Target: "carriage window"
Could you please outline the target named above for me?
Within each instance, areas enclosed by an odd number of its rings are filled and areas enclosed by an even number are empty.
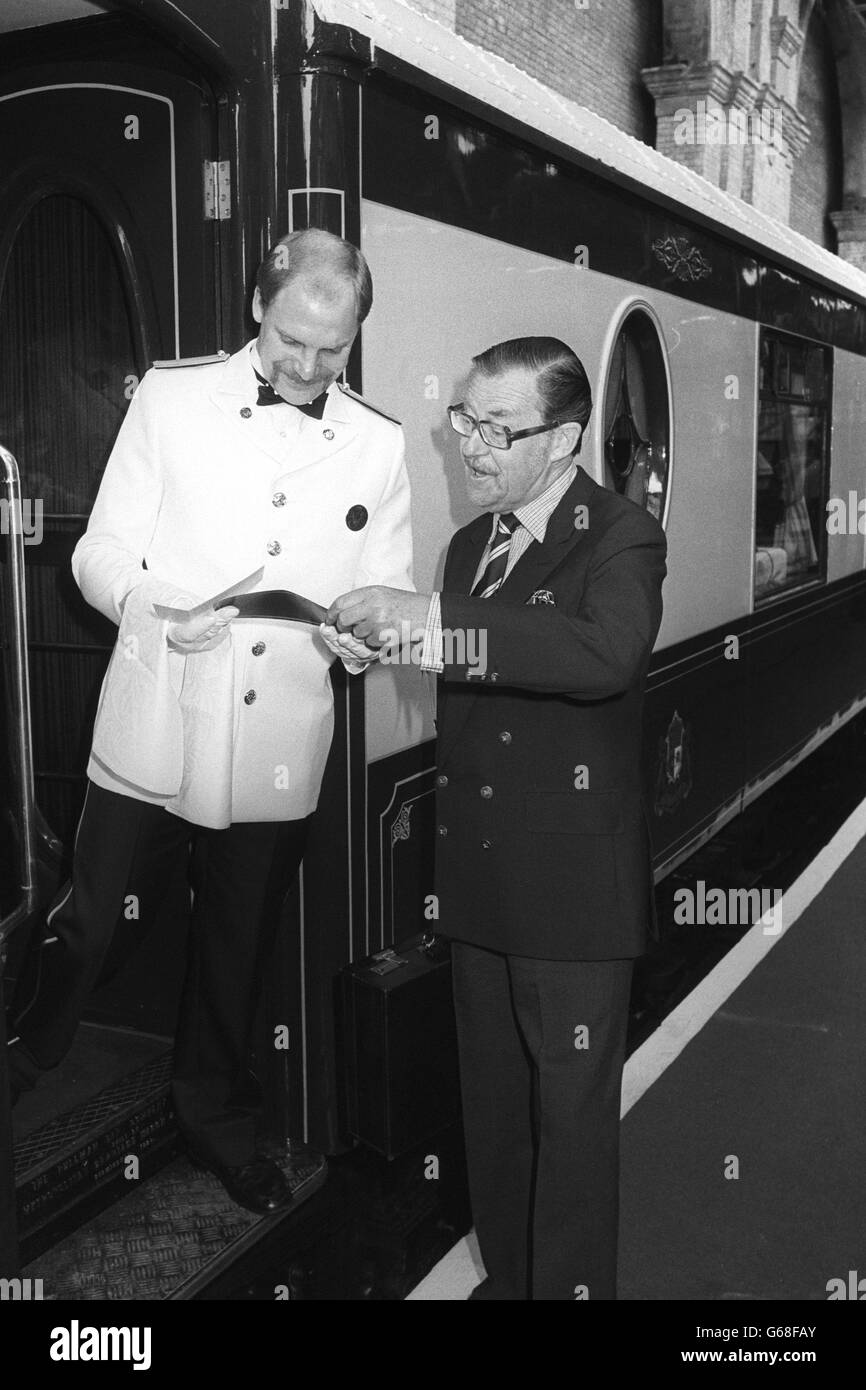
[[[114,439],[125,413],[136,367],[136,330],[128,305],[123,269],[101,220],[83,199],[57,192],[37,201],[21,222],[4,268],[0,265],[0,439],[17,457],[21,475],[24,521],[35,541],[25,547],[32,717],[38,803],[53,829],[61,838],[71,840],[84,788],[82,730],[87,730],[114,629],[80,598],[68,564],[73,544],[84,529]]]
[[[664,518],[669,479],[670,405],[662,344],[654,322],[646,312],[636,308],[625,319],[611,353],[604,399],[604,457],[606,486],[644,507],[660,520]]]
[[[0,303],[0,336],[5,349],[0,356],[0,438],[18,457],[25,496],[40,501],[50,528],[66,517],[81,518],[90,511],[108,454],[128,404],[126,384],[135,370],[134,338],[121,274],[108,233],[84,201],[64,194],[53,194],[36,203],[19,229],[6,267]]]
[[[764,330],[761,334],[755,529],[755,599],[759,602],[825,576],[824,518],[829,467],[829,404],[831,396],[831,350],[806,340]]]

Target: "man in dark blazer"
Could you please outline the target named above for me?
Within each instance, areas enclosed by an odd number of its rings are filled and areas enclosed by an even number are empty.
[[[663,529],[647,511],[595,483],[575,462],[591,409],[590,387],[578,357],[558,339],[528,338],[497,345],[475,359],[463,402],[449,413],[461,440],[468,494],[486,513],[456,533],[449,547],[441,596],[371,588],[340,596],[328,616],[371,646],[391,642],[400,631],[422,639],[422,665],[438,671],[437,882],[440,927],[451,939],[466,1140],[473,1214],[487,1278],[470,1297],[488,1300],[615,1299],[620,1091],[633,960],[642,951],[652,911],[651,851],[641,789],[641,722],[644,679],[661,618],[666,545]]]

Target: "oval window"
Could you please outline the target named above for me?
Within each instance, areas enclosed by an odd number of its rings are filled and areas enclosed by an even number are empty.
[[[655,322],[645,310],[634,308],[620,326],[611,354],[604,396],[604,459],[605,485],[647,509],[661,522],[664,518],[668,490],[670,446],[670,398],[663,348]]]

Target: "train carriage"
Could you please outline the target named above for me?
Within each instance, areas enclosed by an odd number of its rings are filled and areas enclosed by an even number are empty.
[[[129,398],[152,360],[236,350],[252,332],[248,303],[256,264],[277,235],[319,224],[360,244],[373,270],[375,307],[349,362],[348,383],[405,423],[419,591],[438,585],[450,534],[470,518],[446,413],[472,355],[503,337],[550,333],[573,345],[587,366],[596,404],[579,461],[593,477],[654,511],[666,527],[669,549],[664,619],[648,682],[645,775],[659,881],[866,704],[864,530],[858,523],[866,401],[866,275],[395,0],[247,0],[242,24],[232,0],[125,0],[34,5],[45,25],[0,31],[0,441],[21,469],[17,528],[12,460],[6,455],[2,555],[4,723],[0,905],[12,972],[30,921],[63,872],[80,804],[91,723],[114,632],[76,593],[68,566]],[[263,1014],[257,1056],[275,1128],[331,1154],[347,1147],[335,1050],[333,983],[344,965],[431,926],[435,713],[428,679],[411,663],[382,665],[354,684],[335,671],[336,731],[312,843],[291,902]],[[165,916],[128,971],[96,995],[89,1017],[110,1056],[112,1085],[136,1067],[160,1067],[178,994],[186,884],[177,883]],[[268,1040],[285,1023],[293,1046],[276,1058]]]

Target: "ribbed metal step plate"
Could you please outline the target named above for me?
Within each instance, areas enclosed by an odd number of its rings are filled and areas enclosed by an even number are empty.
[[[126,1076],[67,1113],[62,1114],[18,1141],[14,1153],[19,1229],[24,1238],[73,1209],[80,1200],[91,1199],[96,1190],[122,1179],[126,1157],[134,1153],[146,1172],[150,1152],[174,1132],[169,1100],[171,1056],[167,1053]]]
[[[26,1267],[25,1277],[42,1278],[45,1300],[146,1300],[189,1299],[287,1216],[285,1211],[261,1217],[233,1203],[215,1176],[193,1167],[186,1158],[178,1158],[150,1179],[134,1185],[135,1190]],[[324,1183],[327,1171],[326,1159],[316,1153],[306,1152],[279,1160],[296,1200],[289,1214]]]

